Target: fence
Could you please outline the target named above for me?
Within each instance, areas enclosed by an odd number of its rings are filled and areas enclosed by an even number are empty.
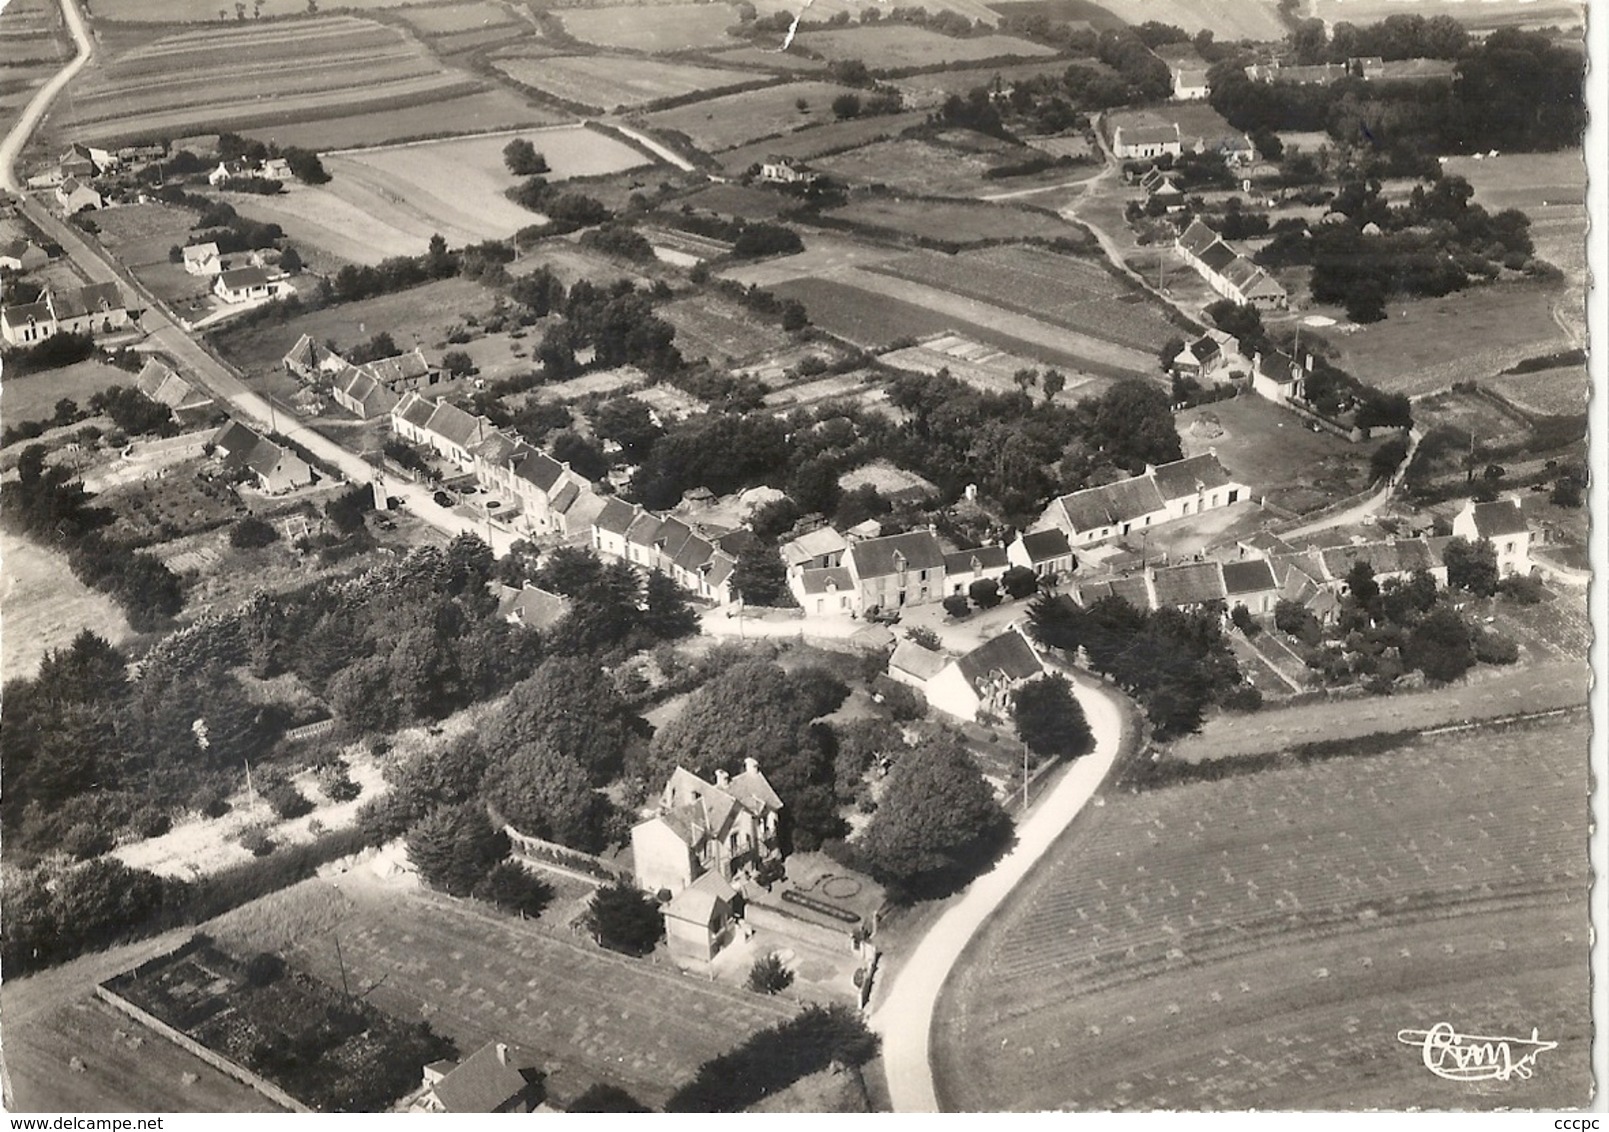
[[[97,985],[94,992],[96,996],[113,1008],[152,1030],[228,1076],[254,1089],[273,1102],[292,1112],[307,1113],[314,1111],[274,1084],[203,1045],[101,985]],[[195,943],[193,938],[170,956]]]
[[[516,853],[538,867],[549,868],[595,884],[615,882],[626,878],[626,874],[618,867],[595,856],[555,843],[521,833],[509,824],[503,827]]]
[[[295,743],[327,734],[335,728],[336,722],[332,717],[310,723],[290,730],[284,733],[283,740],[288,743]]]

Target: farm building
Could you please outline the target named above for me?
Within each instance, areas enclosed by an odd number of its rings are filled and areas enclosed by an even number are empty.
[[[412,351],[363,363],[359,368],[384,387],[398,394],[411,390],[439,383],[442,372],[427,361],[419,348],[415,347]]]
[[[181,250],[183,265],[187,273],[198,276],[214,276],[220,274],[223,269],[221,256],[218,246],[214,241],[200,244],[188,245]]]
[[[1059,529],[1073,546],[1081,546],[1124,535],[1178,518],[1229,505],[1250,498],[1250,488],[1233,480],[1213,454],[1209,453],[1155,467],[1148,466],[1144,475],[1072,493],[1054,500],[1042,515],[1038,529]]]
[[[35,270],[46,265],[49,261],[49,256],[42,248],[28,240],[15,239],[0,243],[0,270],[20,273]]]
[[[62,182],[74,178],[87,180],[96,177],[116,163],[115,159],[108,151],[95,149],[79,143],[72,143],[57,162],[57,170]]]
[[[948,662],[924,684],[921,690],[931,706],[957,719],[976,722],[983,715],[1002,716],[1009,711],[1014,694],[1024,683],[1042,676],[1047,672],[1042,658],[1021,630],[1014,626],[962,656]]]
[[[1194,219],[1175,239],[1177,254],[1198,273],[1217,293],[1239,304],[1249,304],[1265,310],[1286,308],[1288,297],[1283,287],[1247,257],[1222,240],[1218,233],[1199,219]]]
[[[419,1105],[424,1111],[444,1113],[532,1113],[540,1108],[541,1086],[544,1074],[534,1056],[519,1048],[502,1042],[488,1042],[463,1062],[441,1061],[423,1067],[423,1092]]]
[[[853,609],[861,613],[874,607],[895,608],[941,600],[945,595],[945,554],[935,534],[929,529],[852,542],[843,559],[855,591]]]
[[[804,163],[793,157],[785,155],[770,155],[760,166],[759,177],[763,182],[781,184],[808,184],[816,182],[819,178],[819,174],[809,169]]]
[[[104,200],[100,193],[91,186],[75,177],[68,177],[55,189],[55,197],[59,206],[65,215],[70,217],[87,210],[96,210],[104,207]]]
[[[672,773],[659,799],[653,815],[636,824],[631,831],[635,877],[639,887],[651,893],[664,889],[677,894],[708,872],[728,882],[766,861],[779,860],[778,821],[783,805],[753,758],[746,758],[744,771],[734,777],[718,769],[713,783],[680,766]]]
[[[147,361],[135,379],[135,386],[148,398],[168,407],[176,416],[185,411],[201,408],[212,403],[212,398],[177,374],[173,369],[154,359]]]
[[[1532,568],[1530,553],[1532,535],[1520,501],[1516,496],[1488,503],[1479,503],[1468,500],[1453,521],[1453,535],[1471,542],[1487,541],[1494,548],[1500,575],[1529,574]]]
[[[264,178],[283,182],[289,181],[292,177],[292,172],[287,160],[283,158],[270,158],[264,161],[259,174]]]
[[[332,395],[337,404],[363,421],[387,415],[395,408],[399,400],[398,396],[362,367],[349,367],[334,378]]]
[[[112,332],[128,325],[131,320],[116,283],[89,284],[70,291],[60,293],[47,289],[37,302],[5,307],[0,313],[0,330],[6,343],[15,347],[35,344],[59,333],[99,334]]]
[[[348,364],[335,351],[315,341],[304,333],[282,359],[285,370],[305,381],[312,381],[342,372]]]
[[[1151,159],[1167,154],[1177,157],[1182,153],[1183,145],[1178,124],[1157,125],[1118,126],[1113,132],[1112,147],[1115,156],[1121,160]]]
[[[239,422],[231,421],[216,433],[211,443],[224,467],[231,470],[245,470],[255,479],[257,488],[266,494],[278,494],[311,484],[315,478],[312,468],[291,451],[258,434]]]
[[[1031,569],[1038,578],[1050,580],[1072,572],[1076,567],[1076,562],[1066,533],[1055,527],[1025,534],[1019,534],[1007,548],[1008,559],[1012,565]]]

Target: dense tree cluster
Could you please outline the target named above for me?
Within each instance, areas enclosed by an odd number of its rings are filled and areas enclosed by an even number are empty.
[[[1013,703],[1013,718],[1022,741],[1037,755],[1056,758],[1077,758],[1093,749],[1094,737],[1069,680],[1060,673],[1053,673],[1044,678],[1032,681],[1017,690]]]
[[[703,1064],[692,1081],[681,1087],[665,1105],[668,1112],[707,1113],[740,1112],[807,1076],[837,1065],[853,1070],[874,1058],[880,1044],[854,1009],[841,1005],[824,1006],[810,1005],[797,1016],[756,1033],[738,1047]]]

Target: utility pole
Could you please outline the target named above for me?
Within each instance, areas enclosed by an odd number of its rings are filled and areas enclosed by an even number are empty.
[[[338,934],[332,934],[338,961],[343,989],[343,994],[350,1000],[351,994],[349,989],[346,970],[339,940]]]
[[[1022,809],[1025,814],[1029,803],[1029,752],[1027,744],[1024,740],[1022,744],[1023,752],[1023,790]]]

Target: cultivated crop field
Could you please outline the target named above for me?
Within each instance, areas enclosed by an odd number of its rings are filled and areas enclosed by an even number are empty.
[[[998,24],[999,14],[981,0],[935,0],[935,2],[924,5],[929,12],[954,11],[975,22],[981,20],[990,25]],[[813,20],[826,20],[840,12],[848,11],[852,19],[859,19],[866,5],[855,0],[813,0],[807,17]],[[762,17],[784,11],[792,14],[798,11],[797,5],[790,0],[754,0],[755,8]]]
[[[419,34],[431,37],[454,37],[486,29],[522,24],[510,7],[492,0],[470,0],[464,3],[406,7],[395,13]]]
[[[1589,375],[1582,366],[1566,366],[1523,374],[1494,377],[1483,383],[1516,404],[1539,414],[1555,416],[1575,415],[1586,411],[1591,388]]]
[[[9,119],[18,113],[36,91],[73,53],[64,30],[59,7],[48,0],[14,0],[0,9],[0,42],[6,43],[6,50],[0,60],[0,119]]]
[[[1589,1086],[1586,760],[1589,720],[1582,713],[1542,724],[1423,738],[1396,750],[1133,794],[1111,794],[1085,814],[963,957],[940,1000],[933,1053],[941,1103],[955,1109],[1571,1108],[1587,1103]],[[1465,1033],[1528,1036],[1532,1026],[1560,1048],[1543,1053],[1531,1080],[1447,1082],[1427,1073],[1418,1050],[1396,1041],[1399,1029],[1427,1029],[1443,1020]]]
[[[702,295],[674,301],[659,308],[658,313],[676,329],[675,345],[686,359],[703,357],[721,365],[750,358],[774,348],[787,340],[788,335],[774,324],[765,322],[736,304],[714,296]]]
[[[702,150],[717,152],[819,123],[834,121],[830,106],[832,99],[851,89],[835,83],[806,81],[723,96],[649,114],[644,119],[649,127],[674,130],[686,135]]]
[[[895,197],[861,199],[828,214],[833,219],[948,244],[957,244],[1034,238],[1086,240],[1084,233],[1052,213],[999,204],[907,199]]]
[[[1046,62],[1028,63],[1009,63],[1001,65],[972,68],[955,67],[940,71],[919,73],[894,80],[892,84],[903,90],[918,95],[929,92],[965,94],[979,87],[992,85],[997,76],[1005,87],[1029,78],[1047,75],[1061,76],[1069,65],[1068,60],[1060,59]],[[1093,58],[1076,60],[1078,64],[1102,72],[1110,69]]]
[[[558,13],[565,29],[575,39],[600,46],[652,53],[679,51],[734,43],[725,30],[740,22],[735,8],[725,3],[641,5],[568,9]]]
[[[632,108],[663,99],[728,88],[766,79],[764,72],[723,69],[644,59],[627,59],[616,56],[556,56],[544,58],[500,58],[493,65],[516,82],[566,100],[608,110]]]
[[[341,878],[340,947],[347,977],[353,985],[371,988],[365,1000],[399,1019],[424,1020],[469,1052],[492,1040],[516,1043],[540,1055],[549,1071],[548,1091],[562,1105],[598,1081],[619,1084],[645,1103],[659,1105],[707,1059],[738,1044],[751,1032],[793,1014],[792,1004],[684,977],[667,964],[619,957],[586,943],[552,936],[513,919],[426,892],[379,884],[355,870]],[[286,959],[320,979],[339,987],[342,967],[327,932],[308,931],[285,950]],[[330,888],[325,882],[311,882],[298,892]],[[282,943],[278,932],[261,947]]]
[[[907,128],[925,122],[926,111],[915,110],[889,115],[874,115],[839,121],[829,121],[825,114],[820,125],[728,150],[721,155],[722,164],[729,174],[740,173],[752,166],[766,160],[774,153],[808,161],[897,137]],[[822,108],[815,108],[814,113],[823,114]]]
[[[88,7],[96,20],[135,23],[200,23],[220,25],[235,25],[238,21],[233,5],[222,6],[212,0],[94,0]],[[308,12],[307,0],[263,0],[261,14],[265,17],[280,17],[301,15]],[[339,8],[352,11],[384,10],[418,2],[416,0],[340,0]]]
[[[985,173],[994,168],[1020,162],[1036,155],[1027,147],[1010,146],[967,131],[953,131],[940,141],[893,137],[819,159],[816,163],[820,170],[840,180],[855,184],[883,184],[897,191],[926,196],[972,196],[1008,190],[1036,183],[1032,176],[985,180]],[[1065,180],[1065,172],[1056,174]]]
[[[469,91],[455,96],[418,103],[406,98],[354,113],[286,124],[277,123],[254,131],[254,136],[283,145],[294,145],[319,151],[502,130],[525,126],[541,126],[571,119],[569,115],[530,104],[510,90],[500,87]]]
[[[1586,5],[1570,0],[1483,0],[1475,5],[1458,0],[1309,0],[1303,6],[1305,15],[1329,21],[1348,21],[1361,25],[1383,20],[1392,15],[1449,16],[1473,28],[1492,28],[1510,25],[1541,26],[1580,26]],[[1229,38],[1220,32],[1219,38]]]
[[[877,23],[858,27],[800,33],[795,40],[801,47],[831,60],[859,59],[874,71],[930,66],[1006,57],[1037,58],[1056,54],[1053,48],[1013,36],[993,35],[957,38],[916,26]]]
[[[130,46],[104,65],[89,65],[70,87],[69,114],[53,116],[53,127],[81,140],[166,136],[223,129],[240,130],[442,99],[486,88],[485,83],[467,74],[444,69],[418,42],[401,30],[354,17],[334,16],[303,20],[197,29]]]
[[[918,253],[876,265],[875,271],[938,287],[1034,317],[1107,342],[1149,351],[1179,332],[1137,290],[1113,277],[1099,263],[1026,245],[967,251],[951,256],[934,253]]]
[[[1204,28],[1212,30],[1219,41],[1224,42],[1245,39],[1256,41],[1279,41],[1289,31],[1281,21],[1275,0],[1100,0],[1101,6],[1129,24],[1139,24],[1151,20],[1180,27],[1193,35]],[[1363,22],[1359,17],[1351,14],[1353,0],[1344,0],[1347,13],[1334,18]],[[1391,12],[1402,11],[1403,5],[1395,0],[1387,6]]]

